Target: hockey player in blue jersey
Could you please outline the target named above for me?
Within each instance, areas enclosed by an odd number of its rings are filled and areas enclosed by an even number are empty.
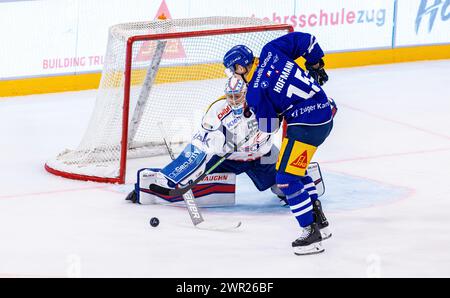
[[[255,114],[247,107],[246,98],[247,86],[244,80],[239,76],[233,76],[228,79],[224,91],[225,95],[216,100],[207,108],[198,131],[194,134],[190,143],[182,153],[187,153],[196,150],[198,159],[189,158],[194,154],[181,154],[173,161],[160,171],[159,182],[164,186],[173,187],[177,184],[186,184],[187,181],[194,180],[206,170],[212,168],[228,152],[233,152],[217,166],[209,173],[233,173],[237,175],[246,174],[252,181],[259,191],[264,191],[270,188],[272,192],[280,198],[282,205],[285,199],[283,192],[277,187],[276,178],[276,161],[279,151],[277,147],[273,145],[273,135],[259,130]],[[139,202],[139,186],[127,196],[127,200],[134,202]],[[175,168],[184,168],[177,173],[177,178],[173,179],[170,173]],[[250,133],[252,135],[247,141],[242,142]],[[189,167],[179,167],[188,163]],[[242,143],[239,147],[235,147],[237,143]]]
[[[247,104],[255,114],[260,130],[269,133],[275,132],[284,118],[287,124],[287,133],[282,143],[276,167],[277,171],[276,180],[278,185],[286,196],[292,212],[303,229],[301,236],[292,243],[295,254],[302,255],[313,254],[323,252],[321,230],[328,228],[328,222],[324,214],[313,182],[306,170],[318,146],[322,144],[331,132],[333,125],[333,118],[336,108],[334,102],[328,98],[321,86],[328,80],[323,61],[324,54],[315,37],[306,33],[295,32],[289,33],[266,44],[263,48],[259,58],[255,57],[250,49],[244,45],[237,45],[230,49],[224,56],[224,65],[228,70],[236,75],[241,75],[248,85],[247,98]],[[306,58],[305,71],[294,61],[300,57]]]
[[[202,120],[201,129],[194,135],[192,143],[206,152],[213,155],[206,164],[206,169],[211,167],[229,150],[249,133],[248,127],[257,127],[255,115],[248,107],[246,101],[247,86],[244,80],[238,76],[233,76],[228,79],[224,91],[225,95],[212,103],[208,108]],[[259,131],[217,167],[211,173],[217,173],[230,172],[239,175],[243,173],[247,174],[259,191],[263,191],[269,188],[280,197],[284,197],[283,193],[279,190],[276,184],[276,160],[278,153],[277,147],[273,145],[273,135]]]

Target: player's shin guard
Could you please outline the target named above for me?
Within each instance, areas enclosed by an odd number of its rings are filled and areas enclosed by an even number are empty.
[[[314,222],[313,213],[313,209],[312,202],[307,191],[304,188],[304,186],[300,180],[300,177],[284,173],[277,173],[277,182],[278,186],[283,192],[286,196],[288,203],[293,214],[301,227],[306,227],[310,225]]]
[[[301,178],[301,180],[302,182],[306,191],[307,191],[310,196],[310,197],[313,202],[318,199],[318,194],[317,189],[314,183],[312,178],[309,176],[305,176]]]

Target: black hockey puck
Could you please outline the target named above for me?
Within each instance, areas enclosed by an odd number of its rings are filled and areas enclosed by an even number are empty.
[[[159,224],[159,219],[155,217],[154,217],[150,219],[150,225],[153,227],[157,227]]]

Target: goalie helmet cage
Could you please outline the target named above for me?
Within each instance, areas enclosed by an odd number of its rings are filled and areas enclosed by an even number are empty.
[[[293,30],[291,25],[279,24],[254,18],[226,17],[210,17],[204,18],[161,20],[113,25],[109,30],[108,44],[100,83],[97,93],[95,107],[81,143],[75,150],[65,150],[45,164],[45,169],[50,173],[67,178],[81,180],[124,184],[128,159],[148,157],[167,153],[157,124],[162,123],[167,130],[171,143],[182,145],[188,143],[204,112],[211,102],[222,96],[226,78],[222,61],[224,53],[236,44],[245,44],[258,56],[263,46],[268,42]]]

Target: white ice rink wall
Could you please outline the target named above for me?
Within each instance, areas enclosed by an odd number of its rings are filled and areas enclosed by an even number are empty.
[[[316,35],[327,54],[328,67],[340,67],[395,62],[392,51],[406,47],[416,49],[407,53],[403,51],[401,55],[403,60],[415,60],[418,52],[428,59],[450,58],[450,0],[282,0],[278,1],[268,0],[126,0],[45,0],[17,1],[0,0],[0,33],[4,42],[0,48],[0,96],[94,88],[98,82],[106,46],[108,28],[114,24],[133,21],[147,21],[163,15],[168,18],[190,18],[222,15],[254,17],[292,25],[296,31],[305,31]],[[359,53],[349,56],[341,56],[346,53]],[[56,86],[63,87],[70,82],[63,90],[58,90]]]

